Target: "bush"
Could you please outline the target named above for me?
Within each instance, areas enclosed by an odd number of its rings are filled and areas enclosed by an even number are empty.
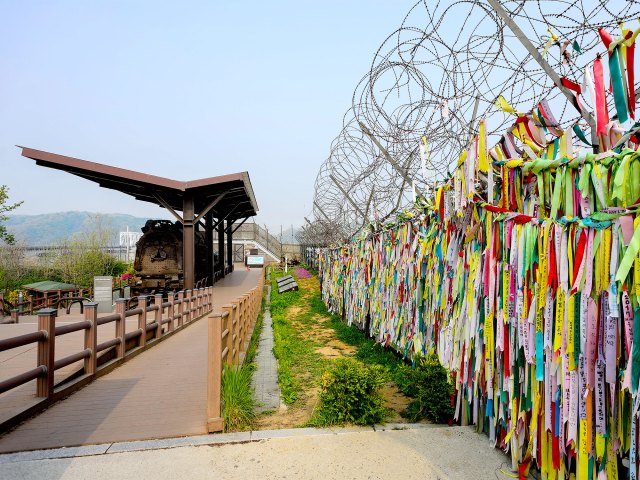
[[[440,363],[436,355],[431,355],[421,360],[412,374],[406,374],[407,381],[404,386],[406,393],[415,397],[407,409],[404,415],[414,422],[425,418],[436,423],[447,423],[454,412],[451,403],[452,386],[449,382],[448,373]]]
[[[321,384],[320,405],[315,418],[312,422],[317,425],[329,425],[342,424],[347,422],[359,425],[369,425],[383,421],[387,413],[387,409],[383,406],[383,400],[381,389],[386,381],[386,370],[380,365],[367,366],[352,358],[341,358],[336,360],[333,368],[322,375]]]
[[[226,365],[223,372],[221,389],[221,393],[223,405],[223,414],[225,431],[235,431],[244,430],[250,428],[255,417],[254,409],[255,403],[253,396],[253,390],[251,384],[252,373],[251,368],[247,366],[240,368]]]

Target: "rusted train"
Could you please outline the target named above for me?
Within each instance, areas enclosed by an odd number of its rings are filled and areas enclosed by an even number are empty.
[[[161,293],[181,290],[184,285],[183,272],[183,238],[182,225],[178,222],[173,222],[166,220],[148,220],[142,229],[143,235],[137,243],[134,263],[135,277],[135,285],[133,289],[136,295],[143,294]],[[206,255],[205,236],[203,232],[196,232],[195,239],[195,278],[197,286],[204,286],[207,280]],[[217,253],[213,256],[217,259]]]

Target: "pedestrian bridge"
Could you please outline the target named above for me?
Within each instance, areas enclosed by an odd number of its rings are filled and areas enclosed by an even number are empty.
[[[78,312],[67,315],[61,312],[55,320],[55,351],[46,354],[53,356],[54,368],[0,395],[0,453],[29,450],[202,434],[207,433],[208,358],[208,313],[222,310],[235,299],[242,298],[262,284],[263,269],[244,270],[239,264],[234,272],[215,284],[210,291],[190,305],[190,317],[178,319],[178,309],[161,302],[156,309],[153,305],[128,311],[114,321],[115,314],[98,316],[94,331],[80,324],[88,321]],[[45,360],[37,341],[14,348],[4,348],[18,337],[37,336],[42,329],[37,316],[21,316],[19,324],[0,324],[0,385],[39,368]],[[104,351],[113,351],[113,358],[103,365],[101,374],[85,380],[98,350],[110,343]],[[236,344],[236,334],[228,335],[228,347],[223,354],[229,358],[247,347],[240,338]],[[61,382],[70,376],[76,388],[65,389]],[[28,414],[50,404],[49,408],[34,416]],[[252,333],[240,330],[237,336],[247,338]],[[134,339],[135,346],[128,348],[126,340]],[[50,396],[43,395],[48,387],[53,389]],[[30,418],[14,427],[24,416]],[[87,340],[89,330],[96,336]],[[113,323],[117,323],[114,341]],[[179,311],[186,314],[187,306]]]

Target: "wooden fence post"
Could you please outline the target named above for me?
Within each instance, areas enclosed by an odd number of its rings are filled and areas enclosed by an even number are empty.
[[[207,426],[208,432],[222,431],[224,427],[224,421],[221,414],[221,380],[222,366],[221,357],[222,347],[221,343],[222,329],[222,321],[221,314],[213,314],[208,317],[208,360],[207,393]]]
[[[191,314],[192,294],[192,290],[185,290],[185,297],[184,304],[185,302],[185,307],[183,311],[184,317],[184,323],[188,323],[191,319]]]
[[[138,344],[139,347],[144,347],[146,344],[146,317],[147,295],[139,295],[138,298],[138,308],[142,308],[142,312],[138,314],[138,328],[141,332]]]
[[[162,305],[163,301],[163,294],[155,294],[154,299],[154,304],[158,306],[158,310],[155,311],[155,321],[157,324],[155,335],[155,338],[158,339],[162,336],[162,323],[163,309]]]
[[[116,300],[116,306],[115,310],[119,317],[115,322],[115,337],[121,340],[116,345],[116,358],[123,358],[125,353],[126,345],[125,340],[126,306],[129,299],[127,298],[120,298]]]
[[[198,316],[198,294],[199,290],[195,287],[191,292],[191,298],[190,307],[192,312],[191,315],[191,321],[195,320]]]
[[[222,307],[223,311],[228,312],[227,321],[227,328],[229,331],[225,340],[225,345],[223,346],[227,348],[227,356],[225,360],[225,363],[230,365],[234,364],[235,355],[234,354],[234,344],[233,340],[234,336],[235,310],[235,305],[231,304],[227,304]]]
[[[233,364],[237,365],[239,363],[240,343],[240,325],[241,313],[240,304],[237,298],[236,300],[232,301],[233,310],[232,329],[233,360]]]
[[[179,292],[178,293],[178,327],[180,327],[183,325],[184,309],[184,290],[183,290]]]
[[[92,351],[90,357],[84,359],[84,368],[85,374],[91,375],[95,374],[97,367],[97,318],[97,303],[93,302],[89,302],[84,305],[84,318],[91,322],[91,326],[85,330],[85,337],[84,342],[85,350],[88,349]]]
[[[169,332],[172,332],[174,329],[174,306],[175,292],[169,292],[168,295],[168,303],[169,303],[167,311],[168,311],[168,316],[169,320],[168,327]]]
[[[243,333],[242,344],[242,350],[244,353],[247,349],[248,336],[249,328],[251,322],[250,315],[250,294],[243,294],[245,308],[244,317]]]
[[[38,311],[38,330],[46,332],[46,338],[38,342],[37,354],[38,362],[38,366],[44,366],[47,372],[37,379],[37,391],[36,395],[39,397],[48,397],[53,394],[54,385],[55,359],[55,321],[57,310],[46,308]]]
[[[19,322],[19,309],[15,308],[13,309],[11,309],[11,323],[18,324]]]

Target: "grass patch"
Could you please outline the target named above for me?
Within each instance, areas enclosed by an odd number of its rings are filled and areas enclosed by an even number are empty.
[[[264,312],[266,301],[265,295],[263,295],[260,308],[254,329],[247,350],[245,358],[245,364],[253,364],[255,357],[259,341],[263,326],[263,322]]]
[[[223,372],[222,381],[221,393],[223,408],[224,427],[225,431],[236,431],[245,430],[250,428],[255,417],[254,410],[255,402],[253,396],[253,390],[251,385],[252,373],[253,370],[250,365],[238,366],[225,365]]]
[[[429,405],[435,401],[428,396],[432,387],[429,378],[438,378],[436,388],[443,392],[450,392],[442,381],[443,377],[431,358],[428,365],[421,359],[416,359],[417,369],[413,367],[396,352],[377,343],[356,327],[347,325],[339,315],[330,314],[320,296],[317,276],[309,280],[298,279],[300,291],[278,294],[276,280],[286,273],[272,270],[271,274],[272,292],[271,312],[273,321],[275,346],[274,353],[278,361],[278,379],[285,404],[297,406],[292,410],[303,408],[310,413],[302,424],[314,426],[342,423],[367,423],[362,415],[349,413],[340,402],[362,406],[362,401],[353,399],[362,391],[366,373],[355,374],[356,367],[347,368],[355,377],[336,373],[335,365],[350,357],[349,362],[355,362],[364,369],[371,368],[384,374],[385,381],[391,380],[402,394],[414,399],[404,415],[414,421],[424,418],[442,422],[448,414],[445,395],[437,398],[439,413],[430,409]],[[375,418],[375,422],[384,421],[384,415],[380,416],[380,410],[371,405],[365,418]],[[360,385],[358,392],[349,391],[352,384]],[[318,390],[320,398],[314,410]],[[401,402],[400,410],[409,402]]]
[[[266,300],[263,292],[261,305],[247,350],[245,357],[245,362],[241,367],[225,365],[221,382],[221,395],[224,424],[225,431],[240,431],[250,429],[256,416],[254,412],[255,403],[252,385],[252,378],[255,367],[254,361],[263,325],[263,319]]]
[[[379,365],[368,366],[353,358],[338,358],[332,367],[322,375],[321,384],[320,406],[314,413],[309,425],[322,426],[350,423],[358,425],[371,425],[383,421],[387,414],[381,390],[386,381],[387,374],[385,368]]]
[[[282,272],[272,272],[272,283],[271,304],[270,308],[274,333],[274,354],[278,361],[278,379],[283,400],[288,405],[293,404],[301,395],[303,388],[307,387],[310,380],[319,377],[322,372],[325,362],[324,358],[314,350],[319,346],[316,342],[303,336],[300,330],[296,325],[305,325],[311,322],[310,316],[301,311],[299,315],[292,312],[292,307],[298,308],[303,302],[302,296],[303,290],[288,292],[278,295],[276,279],[286,275]]]

